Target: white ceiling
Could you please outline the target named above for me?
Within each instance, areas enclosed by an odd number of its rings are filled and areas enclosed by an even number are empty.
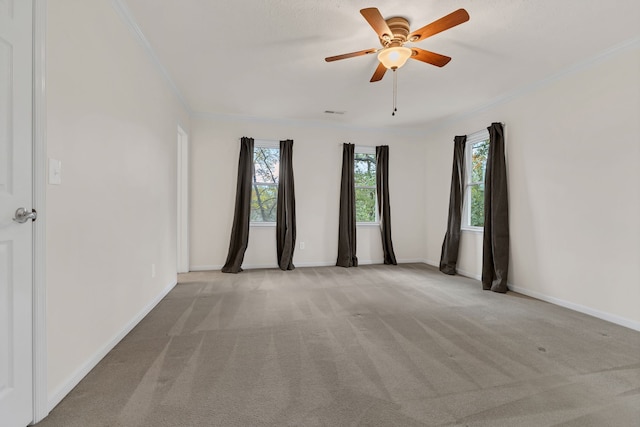
[[[597,56],[623,43],[636,42],[640,34],[640,0],[467,0],[455,1],[423,0],[386,1],[366,0],[119,0],[139,27],[185,100],[192,112],[282,120],[335,122],[360,127],[425,130],[439,123],[480,108]],[[392,118],[392,73],[388,72],[380,83],[368,83],[378,62],[374,54],[326,64],[325,57],[379,46],[377,36],[358,11],[364,7],[377,7],[384,17],[401,16],[408,18],[412,29],[417,29],[459,8],[464,8],[470,13],[470,21],[420,42],[416,46],[452,57],[452,61],[442,69],[413,60],[398,71],[398,114]],[[324,114],[325,110],[347,111],[343,116]]]

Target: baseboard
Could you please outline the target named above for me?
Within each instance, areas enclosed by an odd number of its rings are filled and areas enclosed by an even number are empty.
[[[475,274],[459,268],[456,268],[456,274],[465,277],[480,281],[481,279],[481,274]],[[426,259],[425,263],[436,268],[439,268],[439,261],[427,260]]]
[[[320,261],[318,262],[294,262],[295,267],[319,267],[334,266],[336,265],[335,261]],[[189,271],[207,271],[220,270],[223,265],[195,265],[189,267]],[[278,266],[274,264],[248,264],[241,267],[246,270],[255,269],[259,269],[278,268]],[[428,263],[423,259],[416,258],[414,259],[399,259],[396,261],[400,264],[415,263]],[[359,265],[368,265],[383,264],[385,260],[362,260],[358,260]]]
[[[625,318],[615,315],[578,304],[553,297],[508,283],[508,288],[513,291],[543,301],[585,314],[622,326],[638,331],[640,331],[640,322]],[[463,270],[458,269],[457,274],[477,280],[481,280],[481,275],[477,275],[471,274]],[[436,267],[440,265],[432,260],[426,260],[426,264]]]
[[[358,258],[358,266],[367,265],[384,264],[384,260],[383,259],[377,260],[365,260]]]
[[[72,389],[101,361],[129,332],[175,287],[177,282],[173,281],[156,297],[135,316],[127,325],[71,375],[68,380],[55,390],[48,399],[48,411],[53,410]]]
[[[458,268],[457,270],[456,268],[456,273],[462,276],[480,281],[482,278],[481,274],[475,274]]]
[[[190,272],[203,271],[207,271],[220,270],[224,266],[222,265],[193,265],[188,267]]]
[[[426,260],[422,258],[417,258],[413,259],[397,259],[397,263],[400,264],[419,263],[428,264]]]
[[[638,331],[640,331],[640,322],[629,319],[578,304],[553,297],[525,288],[520,287],[509,283],[508,286],[510,290],[528,296],[566,308],[585,314],[622,326]]]
[[[322,267],[335,266],[337,262],[333,261],[328,261],[324,262],[294,262],[295,267]]]
[[[190,272],[205,271],[218,271],[222,269],[223,265],[196,265],[188,267]],[[278,268],[278,264],[251,264],[247,265],[243,264],[242,267],[243,270],[257,269]],[[298,266],[297,262],[295,265]]]

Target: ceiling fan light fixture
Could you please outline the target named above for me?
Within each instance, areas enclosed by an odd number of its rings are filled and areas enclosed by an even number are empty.
[[[412,55],[412,50],[406,47],[398,46],[388,47],[381,50],[378,54],[378,59],[387,69],[391,69],[395,70],[403,66],[406,62]]]

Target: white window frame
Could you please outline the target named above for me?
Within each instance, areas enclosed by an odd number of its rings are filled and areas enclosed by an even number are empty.
[[[359,186],[354,184],[355,189],[373,189],[375,193],[375,203],[374,208],[375,220],[371,222],[356,222],[356,226],[361,226],[365,227],[370,226],[379,226],[379,220],[377,190],[377,186]],[[355,155],[360,154],[373,154],[375,159],[376,152],[376,148],[372,146],[360,146],[356,145],[354,148],[354,168],[355,166]],[[377,163],[376,165],[376,174],[377,172]]]
[[[465,178],[463,198],[463,212],[461,229],[467,231],[481,233],[484,231],[484,227],[479,227],[470,225],[471,221],[471,187],[477,185],[484,184],[484,182],[471,182],[473,145],[490,140],[488,129],[484,129],[467,136],[465,148]]]
[[[280,146],[279,141],[267,140],[259,140],[255,139],[254,142],[254,150],[252,154],[252,159],[255,159],[255,150],[258,148],[274,148],[279,150]],[[276,227],[276,222],[250,221],[250,227]],[[278,184],[274,183],[260,183],[260,185],[271,186],[278,187]],[[252,181],[252,192],[253,190],[253,179]]]

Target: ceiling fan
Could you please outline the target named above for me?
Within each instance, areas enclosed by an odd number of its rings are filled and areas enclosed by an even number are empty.
[[[392,17],[385,20],[376,7],[362,9],[360,12],[365,19],[379,36],[379,41],[383,47],[378,49],[373,48],[325,58],[325,61],[329,62],[376,53],[378,54],[379,63],[370,81],[375,82],[381,80],[388,69],[395,70],[403,66],[409,58],[442,67],[450,61],[450,57],[415,47],[405,47],[406,43],[418,42],[436,34],[468,21],[470,17],[465,9],[459,9],[417,30],[410,32],[408,19],[401,17]]]

